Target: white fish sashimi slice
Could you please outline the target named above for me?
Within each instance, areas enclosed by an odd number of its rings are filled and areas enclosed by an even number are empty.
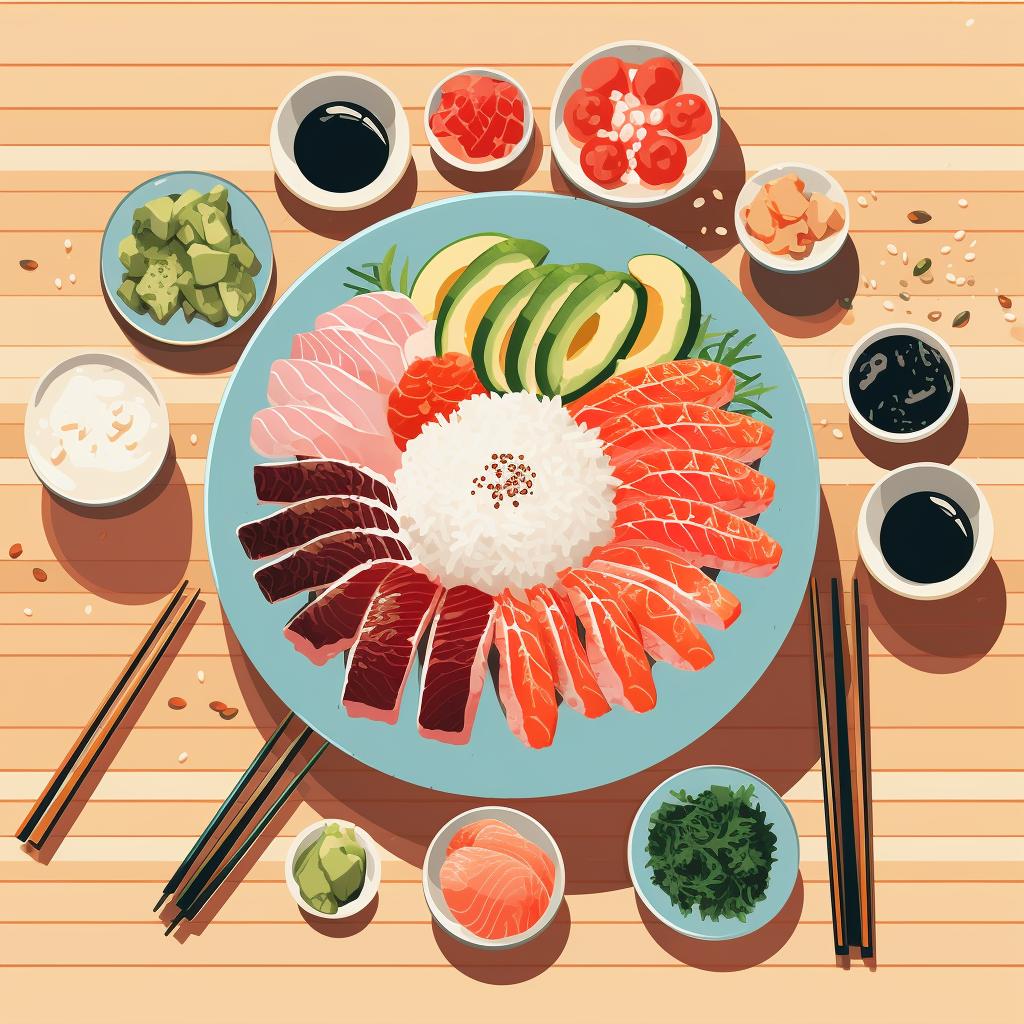
[[[382,394],[388,394],[398,382],[404,370],[404,353],[400,359],[379,349],[371,341],[367,343],[348,332],[331,329],[299,333],[293,338],[292,357],[326,363],[343,369]]]
[[[387,400],[384,395],[343,368],[311,360],[277,360],[272,364],[268,384],[268,398],[272,404],[306,406],[333,413],[360,430],[382,433],[387,432]]]
[[[291,405],[282,405],[262,410],[253,417],[251,432],[251,445],[258,453],[273,457],[317,457],[353,462],[376,471],[391,479],[400,464],[400,454],[389,433],[384,434],[359,430],[339,417],[322,410]]]
[[[380,291],[356,296],[318,318],[316,326],[337,324],[351,327],[400,345],[412,334],[424,327],[427,323],[408,297],[398,292]]]

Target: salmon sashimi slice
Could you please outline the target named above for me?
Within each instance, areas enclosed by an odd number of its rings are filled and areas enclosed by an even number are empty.
[[[613,377],[584,396],[566,406],[577,422],[589,427],[598,427],[607,420],[639,407],[667,405],[691,402],[717,407],[730,402],[735,390],[735,377],[731,369],[721,364],[699,359],[684,359],[634,369],[622,375]]]
[[[389,434],[359,430],[337,415],[318,409],[283,404],[262,410],[253,416],[250,441],[253,449],[263,455],[274,457],[293,456],[301,458],[317,457],[354,462],[391,477],[400,465],[400,453]]]
[[[656,588],[604,567],[574,570],[576,577],[607,587],[617,593],[620,601],[637,622],[644,646],[652,656],[682,670],[698,671],[711,663],[714,659],[710,646],[682,608],[669,602]]]
[[[428,637],[427,651],[421,674],[421,690],[418,714],[418,731],[425,737],[455,744],[467,742],[473,726],[487,670],[487,658],[492,645],[495,613],[493,597],[464,584],[447,590],[442,598]]]
[[[369,335],[351,329],[329,328],[295,334],[293,341],[291,355],[294,360],[314,361],[335,366],[382,394],[386,394],[397,383],[405,369],[405,359],[387,350],[380,350]]]
[[[494,818],[483,818],[465,825],[457,831],[449,842],[446,852],[446,856],[450,856],[455,850],[467,846],[472,846],[478,833],[487,827],[492,826],[499,830],[506,830],[511,833],[516,831],[511,825]]]
[[[518,831],[501,823],[496,825],[489,825],[477,831],[472,844],[473,847],[505,853],[528,866],[537,874],[549,896],[554,892],[555,868],[553,861],[538,845],[522,836]]]
[[[460,403],[476,394],[485,394],[486,389],[478,378],[471,358],[463,353],[451,352],[439,357],[420,358],[412,363],[388,398],[387,409],[387,422],[398,448],[403,452],[409,441],[420,434],[426,424],[451,415]]]
[[[656,705],[657,696],[649,663],[645,654],[639,628],[632,614],[620,604],[617,593],[600,581],[579,574],[574,569],[558,574],[576,615],[583,624],[586,638],[586,652],[599,684],[609,703],[623,706],[634,712],[647,712]]]
[[[665,449],[639,452],[617,464],[614,475],[623,482],[616,491],[615,500],[617,504],[628,504],[651,497],[662,496],[677,497],[706,502],[744,518],[763,512],[773,500],[775,487],[773,480],[740,461],[720,455],[692,450]]]
[[[278,503],[295,502],[311,498],[342,495],[373,500],[392,509],[397,509],[397,503],[387,480],[369,469],[350,463],[332,460],[310,459],[309,460],[256,464],[253,473],[257,501]]]
[[[292,618],[285,627],[284,634],[297,650],[315,664],[322,665],[339,653],[351,647],[359,633],[372,598],[380,584],[400,563],[390,560],[380,560],[357,566],[335,583],[323,591]]]
[[[763,530],[754,524],[708,504],[679,498],[660,497],[619,507],[615,525],[615,539],[652,541],[673,547],[694,564],[752,576],[767,576],[778,566],[782,552],[781,546]]]
[[[280,509],[268,516],[239,526],[237,532],[240,543],[249,559],[262,559],[309,542],[325,534],[354,529],[374,529],[397,532],[398,524],[388,509],[379,503],[353,497],[336,495],[310,498]]]
[[[556,687],[567,705],[587,717],[597,717],[609,712],[610,706],[599,685],[577,632],[577,619],[567,598],[541,583],[527,591],[527,597],[543,620],[549,660],[556,673]]]
[[[637,450],[692,449],[719,454],[745,462],[751,462],[764,456],[770,449],[774,429],[768,425],[745,415],[694,403],[682,403],[670,406],[641,406],[605,421],[599,429],[600,436],[606,443],[611,457],[616,464]]]
[[[594,550],[584,564],[591,568],[610,569],[618,575],[627,575],[656,589],[667,601],[678,607],[696,623],[720,629],[728,628],[740,614],[741,606],[738,598],[670,547],[652,542],[635,541],[631,542],[613,542]]]
[[[497,598],[496,643],[500,658],[498,689],[509,727],[515,736],[532,748],[548,747],[553,740],[557,724],[558,709],[555,693],[555,673],[548,660],[544,640],[544,624],[539,615],[529,603],[516,597],[506,590]]]
[[[550,904],[550,896],[536,872],[528,865],[506,853],[474,846],[456,849],[445,861],[439,873],[439,881],[446,905],[453,918],[470,932],[483,938],[496,939],[521,934],[536,924]]]
[[[379,433],[387,429],[386,398],[378,391],[345,369],[313,360],[278,359],[271,366],[268,384],[268,399],[272,405],[287,405],[306,406],[334,414],[358,430]]]
[[[350,715],[392,724],[397,721],[402,696],[416,653],[416,648],[433,615],[442,591],[441,587],[412,566],[397,566],[379,585],[371,601],[348,659],[342,693],[342,705]]]

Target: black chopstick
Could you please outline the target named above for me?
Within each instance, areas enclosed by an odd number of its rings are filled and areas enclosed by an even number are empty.
[[[856,682],[857,716],[859,736],[859,759],[858,782],[859,786],[858,829],[857,834],[859,838],[858,875],[861,920],[860,953],[862,959],[868,959],[874,956],[874,934],[875,930],[873,888],[873,848],[870,809],[870,766],[868,754],[868,728],[865,695],[865,652],[859,584],[856,576],[853,581],[854,627],[854,644],[852,650],[856,665]]]
[[[813,663],[816,692],[816,706],[822,770],[822,784],[825,813],[825,823],[835,954],[843,958],[849,954],[849,944],[847,940],[845,895],[840,841],[841,824],[838,818],[830,739],[831,733],[819,592],[816,578],[812,579],[809,591]]]
[[[329,741],[324,741],[303,768],[299,770],[260,820],[233,854],[204,888],[196,894],[186,908],[182,908],[165,930],[165,935],[169,935],[182,920],[192,920],[201,910],[239,863],[297,787],[330,745]],[[303,743],[313,731],[308,728],[301,736]]]
[[[154,908],[154,912],[158,911],[167,898],[178,889],[202,850],[227,815],[235,801],[252,779],[293,718],[293,713],[289,712],[262,747],[250,765],[242,775],[164,888],[161,896]]]

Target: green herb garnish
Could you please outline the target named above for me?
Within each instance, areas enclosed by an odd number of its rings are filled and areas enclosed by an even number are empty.
[[[397,282],[393,275],[394,263],[397,252],[397,245],[392,245],[379,262],[364,263],[361,270],[351,266],[346,268],[348,273],[359,279],[359,283],[345,282],[343,286],[358,294],[366,294],[378,291],[395,291],[409,295],[409,262],[407,258],[403,262]]]
[[[725,786],[713,786],[693,798],[681,790],[671,794],[676,802],[665,802],[651,817],[647,849],[653,881],[665,892],[686,917],[697,907],[702,918],[718,922],[719,918],[745,920],[757,903],[764,900],[777,840],[763,810],[752,806],[753,784],[735,789]]]
[[[705,359],[722,364],[732,369],[737,379],[737,388],[733,398],[727,407],[731,410],[749,415],[758,414],[770,419],[772,415],[756,400],[775,388],[762,383],[762,372],[751,373],[739,369],[739,364],[752,362],[761,358],[760,354],[747,351],[748,346],[756,339],[756,334],[749,334],[734,342],[739,332],[735,329],[724,332],[710,332],[710,325],[713,317],[709,314],[704,316],[692,345],[681,356]]]

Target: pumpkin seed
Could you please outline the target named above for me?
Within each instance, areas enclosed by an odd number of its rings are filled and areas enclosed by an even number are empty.
[[[919,277],[927,272],[932,267],[932,261],[926,257],[918,261],[915,265],[913,271],[914,276]]]
[[[952,321],[952,326],[955,328],[959,328],[965,326],[970,321],[970,311],[964,310],[957,314]]]
[[[913,210],[908,213],[907,217],[910,222],[916,224],[923,224],[929,222],[932,218],[930,214],[922,210]]]
[[[910,294],[904,291],[899,293],[899,297],[902,301],[906,302],[910,301]]]
[[[1003,294],[999,294],[997,298],[1000,306],[1005,309],[1011,309],[1013,304],[1011,298]]]

